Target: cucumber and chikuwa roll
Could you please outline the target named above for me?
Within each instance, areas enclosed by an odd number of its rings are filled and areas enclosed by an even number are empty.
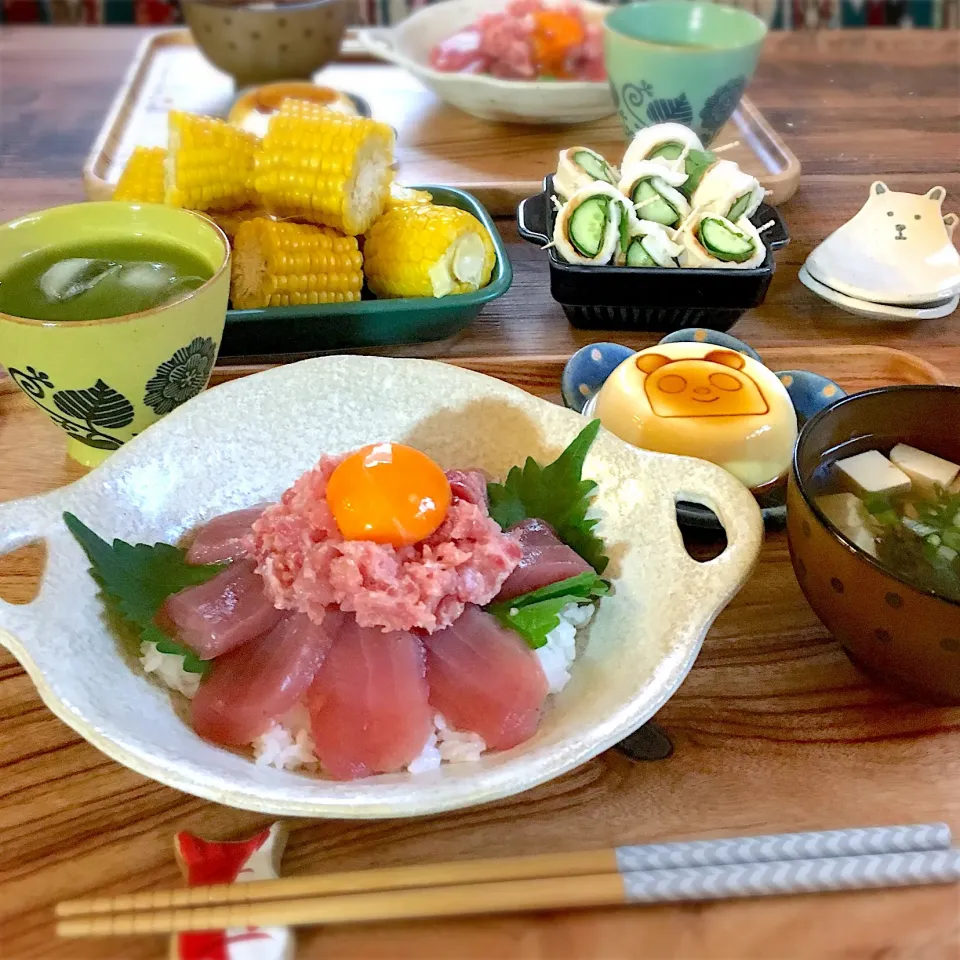
[[[575,192],[557,214],[552,241],[559,256],[568,263],[602,265],[623,260],[631,231],[638,221],[630,201],[613,186],[604,182],[594,182]]]
[[[690,129],[678,123],[670,122],[655,125],[641,129],[636,133],[627,149],[622,162],[622,169],[627,170],[644,160],[656,161],[662,166],[683,171],[686,155],[692,150],[703,150],[703,146],[698,136]]]
[[[677,227],[690,212],[691,208],[687,200],[677,188],[687,179],[685,172],[671,170],[654,161],[642,161],[626,169],[619,184],[620,192],[632,200],[639,218],[672,227]]]
[[[683,249],[679,256],[680,267],[744,268],[756,267],[763,263],[766,255],[766,248],[756,227],[746,218],[742,218],[735,223],[717,214],[704,212],[697,214],[678,237]]]
[[[692,206],[706,212],[715,213],[735,223],[742,218],[749,218],[757,210],[764,198],[765,191],[756,178],[742,171],[735,162],[720,159],[714,162],[703,175],[691,198]]]
[[[556,193],[565,199],[574,195],[579,189],[599,181],[615,186],[619,179],[619,172],[599,154],[588,148],[579,145],[560,151],[558,166],[553,182]]]
[[[672,232],[657,222],[640,219],[635,225],[625,252],[624,265],[631,267],[657,267],[674,268],[678,266],[676,259],[683,248],[672,239]]]

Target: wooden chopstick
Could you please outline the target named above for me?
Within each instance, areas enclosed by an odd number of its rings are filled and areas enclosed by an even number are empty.
[[[230,928],[355,923],[636,904],[719,899],[952,883],[960,881],[960,851],[954,850],[919,851],[644,871],[419,888],[279,901],[77,917],[58,923],[57,934],[66,937],[155,934]]]
[[[194,887],[60,902],[55,911],[61,917],[189,907],[287,900],[332,895],[490,882],[617,873],[617,850],[612,849],[503,858],[491,858],[333,873],[310,876]]]
[[[311,876],[166,890],[61,902],[56,908],[57,916],[65,917],[284,900],[357,893],[493,882],[571,877],[674,868],[783,861],[792,859],[948,849],[952,838],[947,824],[932,823],[721,839],[685,841],[626,846],[599,850],[470,860],[333,873]]]
[[[79,937],[167,933],[251,926],[297,926],[313,924],[338,924],[376,921],[486,914],[547,909],[563,909],[627,903],[623,877],[617,873],[569,877],[557,877],[361,893],[293,900],[273,901],[77,917],[58,922],[57,933],[64,937]]]

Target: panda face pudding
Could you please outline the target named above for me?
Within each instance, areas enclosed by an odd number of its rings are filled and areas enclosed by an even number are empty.
[[[661,344],[628,357],[609,377],[598,394],[592,411],[610,431],[635,446],[660,452],[702,458],[723,466],[753,491],[786,477],[797,436],[797,416],[786,390],[774,373],[757,361],[737,352],[707,343]]]

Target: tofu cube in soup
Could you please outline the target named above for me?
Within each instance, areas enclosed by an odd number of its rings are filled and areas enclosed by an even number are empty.
[[[845,492],[837,494],[826,495],[818,498],[817,504],[829,521],[858,547],[873,556],[877,555],[875,538],[870,528],[870,516],[861,499],[852,493]]]
[[[891,450],[890,457],[891,462],[910,477],[913,482],[931,492],[937,485],[948,490],[960,474],[960,465],[908,445],[900,443]]]
[[[911,487],[911,480],[908,475],[888,460],[883,454],[876,450],[870,450],[835,462],[843,483],[859,495],[876,494],[897,494],[907,492]]]

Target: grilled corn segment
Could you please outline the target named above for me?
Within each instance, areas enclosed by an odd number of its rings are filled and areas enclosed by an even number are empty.
[[[364,233],[384,209],[392,176],[394,134],[388,125],[365,118],[344,115],[305,101],[285,100],[271,122],[256,157],[255,186],[261,202],[279,216],[306,220],[332,227],[351,237]]]
[[[429,205],[402,205],[384,214],[367,233],[364,247],[365,271],[369,287],[376,296],[389,298],[442,296],[471,292],[486,286],[497,261],[493,243],[484,225],[470,213],[453,207]]]
[[[254,135],[218,119],[174,111],[169,112],[169,145],[165,170],[165,202],[170,205],[202,211],[234,210],[253,203],[252,178],[255,152],[258,140]]]
[[[271,220],[275,219],[261,207],[247,207],[238,210],[226,212],[210,212],[205,214],[211,219],[222,229],[232,244],[240,225],[250,220],[261,218]]]
[[[254,219],[240,224],[234,239],[231,285],[231,298],[234,309],[244,309],[305,304],[353,302],[360,299],[363,282],[363,258],[358,249],[356,238],[341,236],[329,228],[306,224],[297,224],[266,219]]]
[[[113,200],[140,203],[164,203],[164,168],[167,151],[161,147],[136,147],[130,157],[121,174],[113,195]]]

